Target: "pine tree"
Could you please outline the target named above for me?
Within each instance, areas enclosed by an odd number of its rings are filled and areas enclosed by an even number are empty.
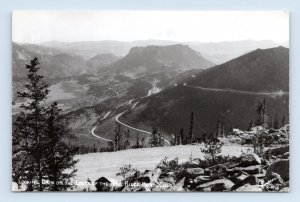
[[[68,180],[74,176],[77,171],[74,167],[78,160],[73,160],[73,156],[75,155],[76,151],[61,140],[64,137],[70,137],[71,135],[70,130],[66,126],[66,125],[60,116],[61,111],[58,107],[56,102],[52,103],[47,109],[46,130],[45,129],[46,136],[48,141],[45,148],[44,147],[44,152],[47,156],[46,161],[46,172],[49,180],[52,182],[49,188],[50,191],[58,191],[65,190],[70,187]],[[64,173],[62,172],[67,169],[71,169],[69,173]],[[97,151],[94,143],[93,153]]]
[[[265,129],[266,128],[269,126],[270,120],[269,121],[266,111],[267,111],[266,107],[267,109],[266,105],[266,101],[264,97],[263,103],[262,114],[262,125]],[[272,124],[272,121],[271,122]]]
[[[274,129],[278,129],[279,128],[279,124],[278,115],[276,112],[275,116],[274,123],[273,125]]]
[[[256,110],[256,123],[255,121],[256,126],[259,126],[263,124],[263,115],[262,117],[263,111],[263,104],[261,103],[259,103]]]
[[[282,128],[285,124],[285,114],[282,118],[281,124]]]
[[[118,151],[121,150],[121,139],[120,130],[120,126],[118,123],[115,128],[115,132],[114,145],[114,151]]]
[[[269,122],[268,117],[266,113],[266,102],[265,97],[262,103],[260,102],[257,107],[256,112],[256,120],[255,122],[256,126],[264,126],[262,127],[267,128],[269,123],[267,122]]]
[[[31,64],[25,66],[28,71],[27,78],[29,81],[29,83],[25,85],[25,92],[18,92],[18,97],[26,99],[28,104],[22,104],[21,109],[25,110],[24,111],[22,116],[20,116],[16,126],[20,126],[19,123],[23,122],[23,126],[27,126],[24,128],[20,128],[16,129],[20,132],[13,135],[18,136],[14,138],[22,141],[22,140],[26,135],[27,149],[27,153],[32,159],[33,165],[28,172],[30,176],[31,175],[35,177],[35,179],[26,179],[29,180],[34,180],[38,182],[28,188],[32,189],[38,189],[39,191],[43,191],[44,187],[42,182],[44,174],[43,169],[45,163],[45,159],[42,154],[42,150],[44,145],[45,138],[43,129],[44,129],[43,125],[45,121],[45,109],[40,103],[45,100],[49,92],[47,84],[42,81],[43,76],[38,74],[39,66],[38,58],[34,58],[30,63]],[[26,134],[23,133],[24,130],[26,130]],[[20,142],[17,142],[17,146]]]
[[[253,124],[253,120],[251,120],[247,130],[250,131],[253,126],[254,122]]]
[[[180,131],[178,139],[178,145],[182,145],[183,144],[184,130],[185,129],[181,128]]]
[[[193,132],[194,128],[194,116],[193,112],[191,112],[190,118],[190,122],[189,135],[188,139],[189,137],[189,139],[187,143],[188,143],[192,144],[193,140],[193,136],[194,130]]]
[[[136,148],[140,148],[140,144],[139,133],[137,133],[136,138]]]
[[[216,125],[216,130],[215,137],[219,137],[220,135],[220,122],[218,118]]]
[[[128,128],[127,132],[125,131],[124,147],[124,149],[129,149],[130,147],[130,132]]]
[[[27,181],[27,191],[51,189],[48,184],[43,183],[44,180],[54,180],[53,176],[51,175],[55,170],[51,170],[54,163],[49,160],[53,159],[53,155],[60,158],[60,162],[55,163],[59,169],[55,171],[55,175],[61,180],[67,180],[72,177],[72,174],[62,178],[64,169],[70,168],[74,166],[77,161],[73,161],[73,151],[68,154],[69,146],[61,142],[65,131],[65,126],[59,124],[64,123],[58,120],[60,110],[57,108],[57,104],[55,103],[49,107],[44,106],[42,104],[46,99],[49,92],[48,86],[43,80],[43,76],[39,75],[38,72],[40,68],[38,59],[34,58],[29,64],[25,66],[28,71],[27,77],[28,82],[25,86],[24,92],[18,92],[18,97],[25,99],[27,102],[20,107],[22,111],[18,117],[14,120],[13,125],[13,180],[20,183],[20,181]]]
[[[224,139],[225,135],[225,129],[224,122],[222,122],[221,127],[221,135]]]
[[[153,133],[152,131],[150,142],[150,146],[153,147],[159,146],[159,139],[158,132],[158,128],[154,127],[153,128]]]
[[[207,133],[206,132],[202,134],[202,142],[206,142],[207,137]]]
[[[158,141],[158,145],[162,147],[163,145],[164,147],[164,139],[165,139],[162,132],[158,133],[158,139],[159,137]]]

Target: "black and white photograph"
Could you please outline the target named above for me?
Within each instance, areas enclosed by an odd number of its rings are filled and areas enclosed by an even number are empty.
[[[289,12],[285,11],[181,10],[113,10],[53,11],[15,10],[12,14],[12,177],[11,191],[17,192],[290,192],[289,151],[290,133],[289,94]]]

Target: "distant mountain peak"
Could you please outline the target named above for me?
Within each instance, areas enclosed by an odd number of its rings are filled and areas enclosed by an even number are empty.
[[[152,73],[171,71],[179,72],[192,69],[205,69],[213,66],[213,63],[202,57],[200,53],[196,52],[187,45],[176,44],[174,45],[160,46],[152,45],[144,47],[135,47],[131,48],[129,52],[125,57],[114,63],[108,66],[109,68],[113,68],[127,75],[140,75]]]

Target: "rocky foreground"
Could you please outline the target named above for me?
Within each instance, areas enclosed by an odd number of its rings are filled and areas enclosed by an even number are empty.
[[[123,176],[125,180],[118,182],[102,177],[95,181],[95,186],[98,191],[117,191],[134,192],[138,191],[171,192],[220,192],[225,191],[248,192],[261,192],[265,191],[280,192],[289,192],[289,146],[286,145],[269,149],[265,151],[263,157],[260,157],[254,153],[247,153],[243,154],[239,157],[223,157],[218,160],[221,162],[210,167],[207,161],[199,159],[191,159],[184,163],[179,164],[177,159],[170,160],[165,158],[158,164],[154,170],[148,170],[141,172],[130,167],[123,168],[123,173],[119,174]]]

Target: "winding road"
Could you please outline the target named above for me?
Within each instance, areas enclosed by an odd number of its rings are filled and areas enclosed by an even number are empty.
[[[207,88],[205,87],[195,86],[189,85],[186,83],[184,83],[183,86],[198,89],[209,91],[219,92],[238,93],[240,94],[255,95],[278,96],[287,95],[290,93],[288,92],[281,91],[275,92],[255,92],[238,90],[230,89]],[[125,110],[117,115],[115,118],[116,122],[132,130],[150,135],[153,134],[150,132],[145,130],[139,129],[124,123],[119,120],[120,117],[127,112],[129,110]],[[142,99],[148,97],[153,94],[156,93],[157,88],[156,87],[156,83],[153,83],[153,88],[149,90],[147,95],[140,98]],[[92,128],[91,133],[93,136],[99,139],[106,141],[112,141],[112,140],[96,135],[95,132],[96,126]],[[133,109],[138,105],[139,101],[137,101],[132,105],[131,109]],[[111,112],[110,111],[100,120],[102,120],[106,119]],[[128,104],[133,104],[131,103],[135,100],[134,99],[128,100]],[[165,143],[171,144],[168,140],[164,139]],[[119,95],[119,94],[116,90],[116,94]]]
[[[118,114],[115,118],[116,122],[130,129],[135,131],[144,133],[149,135],[153,134],[151,132],[136,128],[128,125],[120,121],[119,118],[129,110],[126,110]],[[157,92],[158,91],[156,85],[156,83],[153,83],[153,88],[149,90],[147,95],[140,98],[142,99],[148,97],[153,94]],[[93,136],[99,139],[106,141],[112,141],[112,140],[99,136],[95,134],[95,129],[97,128],[96,126],[92,128],[91,133]],[[134,109],[137,105],[140,102],[138,101],[132,105],[131,109]],[[105,120],[110,113],[110,112],[109,112],[100,120]],[[164,137],[164,141],[169,144],[171,145],[171,143],[167,140]],[[132,103],[134,99],[132,99],[128,101],[128,104],[130,104]]]
[[[136,128],[128,125],[124,123],[119,120],[120,116],[121,116],[129,110],[126,110],[116,116],[115,120],[117,120],[115,121],[122,125],[126,127],[135,131],[142,132],[148,134],[152,134],[152,133],[147,131]]]
[[[204,90],[209,91],[221,92],[236,93],[242,94],[255,95],[261,95],[276,96],[280,96],[289,94],[289,92],[280,91],[276,92],[256,92],[246,91],[230,89],[226,89],[210,88],[195,86],[188,85],[187,83],[184,83],[183,86],[192,88]]]
[[[112,140],[105,138],[102,137],[95,134],[95,130],[97,127],[96,126],[92,128],[91,133],[93,136],[99,139],[106,141],[112,141]],[[111,112],[112,111],[110,111],[106,113],[102,119],[101,117],[101,121],[107,118],[108,116]]]
[[[115,119],[116,121],[117,122],[125,127],[129,128],[130,129],[135,131],[144,133],[149,135],[153,134],[151,132],[136,128],[128,125],[120,121],[119,118],[129,110],[126,110],[117,115]],[[148,97],[153,94],[157,92],[157,90],[156,83],[153,83],[153,88],[149,90],[147,95],[140,98],[142,99]],[[137,105],[139,102],[140,101],[136,102],[135,102],[131,108],[132,109],[134,109]],[[164,141],[169,144],[171,145],[171,143],[167,140],[164,138]]]
[[[92,128],[91,133],[93,136],[97,138],[105,141],[109,141],[112,142],[112,140],[104,138],[95,134],[95,132],[94,134],[95,130],[97,127],[96,126]]]

